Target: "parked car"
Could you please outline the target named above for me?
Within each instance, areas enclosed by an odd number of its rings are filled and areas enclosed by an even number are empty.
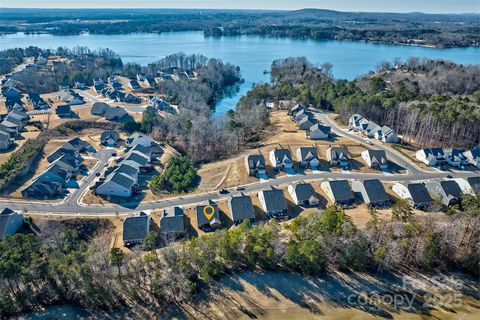
[[[217,192],[219,192],[219,194],[228,194],[229,192],[229,191],[225,189],[221,189]]]

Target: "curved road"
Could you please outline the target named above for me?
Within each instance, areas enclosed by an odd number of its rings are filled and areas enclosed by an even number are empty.
[[[322,172],[318,171],[301,174],[287,175],[242,186],[243,190],[239,191],[234,188],[229,189],[230,194],[221,194],[213,192],[174,197],[160,200],[136,203],[131,203],[119,205],[111,203],[103,205],[87,205],[82,203],[83,194],[93,182],[97,173],[104,168],[111,156],[111,150],[101,150],[94,157],[100,160],[99,163],[81,184],[78,190],[76,190],[63,201],[59,203],[47,203],[39,201],[14,200],[0,199],[0,209],[7,207],[16,210],[23,210],[27,209],[30,214],[60,214],[90,216],[112,216],[129,214],[134,211],[160,209],[175,206],[190,206],[208,200],[218,200],[227,199],[229,195],[241,192],[252,193],[272,187],[284,186],[297,181],[311,181],[318,182],[335,179],[378,179],[384,182],[403,182],[445,178],[449,175],[453,175],[457,178],[473,176],[477,174],[473,172],[441,172],[425,171],[414,164],[407,158],[394,149],[375,143],[372,147],[386,151],[389,158],[407,169],[407,174],[362,173],[350,172]],[[365,144],[365,139],[347,132],[338,127],[325,113],[315,111],[315,115],[320,121],[330,124],[335,133]]]

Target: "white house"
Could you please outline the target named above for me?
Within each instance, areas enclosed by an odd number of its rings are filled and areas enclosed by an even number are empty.
[[[287,149],[275,149],[269,152],[269,159],[272,166],[275,170],[283,170],[287,169],[292,168],[293,164],[293,162],[291,154],[289,150]]]
[[[411,183],[407,184],[399,183],[395,183],[392,188],[393,193],[394,192],[402,199],[408,200],[415,208],[424,208],[431,204],[432,202],[431,196],[426,188],[424,183]]]
[[[126,173],[120,172],[116,170],[107,177],[107,178],[96,190],[96,194],[106,196],[113,196],[127,198],[133,195],[136,182],[134,178]]]
[[[475,147],[470,150],[466,151],[463,153],[464,155],[467,159],[468,163],[479,168],[480,168],[480,145]]]
[[[286,201],[282,190],[277,189],[273,188],[267,190],[263,190],[258,193],[258,198],[261,206],[265,213],[267,217],[278,217],[280,218],[288,216],[288,209]]]
[[[385,150],[366,150],[361,153],[362,158],[370,168],[382,169],[387,169],[388,167],[388,161]]]
[[[300,166],[306,168],[310,168],[314,170],[318,169],[320,162],[318,158],[318,152],[316,147],[301,147],[297,149],[296,153],[296,157]]]
[[[297,182],[288,186],[288,191],[293,200],[296,205],[302,205],[315,206],[319,204],[319,200],[315,193],[313,186],[311,184],[302,182]]]
[[[429,166],[433,166],[440,165],[444,164],[446,161],[444,150],[441,148],[423,148],[425,149],[421,149],[416,152],[416,158],[420,161],[424,163]]]
[[[395,130],[392,129],[387,126],[383,126],[383,127],[377,129],[374,133],[374,137],[377,139],[382,141],[386,143],[398,143],[399,139],[397,135]]]
[[[327,126],[324,126],[318,123],[316,123],[307,130],[306,133],[307,137],[311,140],[325,140],[329,138],[330,134],[331,128]]]
[[[472,195],[473,196],[475,195],[475,191],[474,187],[476,187],[470,182],[472,182],[472,178],[457,178],[453,179],[458,185],[459,186],[463,193]],[[476,179],[480,180],[480,177]]]

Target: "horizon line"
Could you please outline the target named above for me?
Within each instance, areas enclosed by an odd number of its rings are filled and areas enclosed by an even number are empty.
[[[307,7],[295,9],[283,9],[261,8],[187,8],[165,7],[0,7],[0,9],[38,10],[83,10],[87,9],[92,10],[160,10],[212,10],[235,11],[239,10],[258,11],[272,11],[289,12],[305,10],[319,10],[346,13],[363,13],[398,14],[415,14],[438,15],[480,15],[478,12],[436,12],[414,11],[357,11],[344,11],[332,9]]]

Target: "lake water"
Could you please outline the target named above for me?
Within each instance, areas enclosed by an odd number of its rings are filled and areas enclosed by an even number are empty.
[[[480,48],[471,47],[467,48],[439,49],[410,46],[377,44],[362,42],[334,41],[295,40],[284,38],[274,38],[255,36],[224,37],[218,38],[204,37],[202,32],[173,32],[159,34],[141,33],[122,35],[77,35],[69,36],[12,34],[0,38],[0,50],[17,47],[37,46],[43,48],[48,48],[84,46],[94,49],[101,48],[110,48],[119,54],[125,62],[134,62],[145,65],[149,62],[157,60],[169,54],[182,51],[186,53],[199,53],[209,57],[219,58],[224,61],[240,66],[245,83],[241,85],[237,93],[218,102],[216,112],[221,114],[234,107],[239,99],[251,88],[252,84],[269,81],[269,74],[263,74],[263,70],[269,70],[271,62],[276,59],[299,56],[306,56],[312,63],[320,65],[325,62],[333,63],[333,73],[336,78],[352,79],[359,75],[374,69],[376,65],[385,60],[391,61],[397,57],[405,60],[410,56],[444,59],[464,64],[480,64]]]

